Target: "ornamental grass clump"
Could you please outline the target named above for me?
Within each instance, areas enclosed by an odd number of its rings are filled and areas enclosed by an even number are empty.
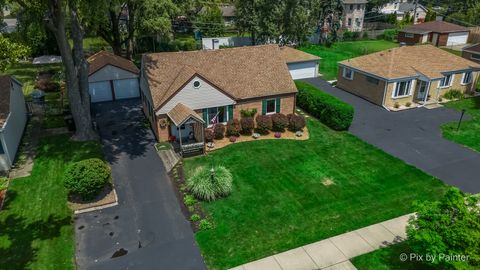
[[[216,167],[209,169],[205,167],[200,167],[196,169],[192,177],[186,180],[187,187],[190,191],[197,199],[207,201],[212,201],[222,197],[228,196],[232,190],[232,185],[233,179],[232,175],[229,170],[222,166],[216,166]]]

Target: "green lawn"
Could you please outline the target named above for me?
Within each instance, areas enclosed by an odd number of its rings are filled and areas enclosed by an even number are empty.
[[[264,140],[234,144],[211,153],[207,156],[197,157],[184,160],[185,171],[188,177],[197,166],[223,165],[230,170],[234,176],[234,185],[232,194],[228,197],[214,202],[201,204],[216,225],[214,229],[196,233],[196,239],[210,269],[225,269],[293,248],[396,217],[413,211],[411,204],[414,200],[428,200],[437,199],[443,192],[445,187],[440,181],[364,142],[349,133],[332,131],[316,120],[310,119],[307,124],[312,137],[306,141],[284,140]],[[321,184],[326,179],[333,180],[333,185]]]
[[[53,71],[57,73],[63,70],[62,64],[50,64],[36,65],[29,63],[15,63],[17,64],[10,65],[4,73],[5,74],[12,75],[23,84],[23,92],[27,98],[34,88],[35,82],[37,75],[40,71]]]
[[[431,270],[436,269],[411,260],[401,261],[399,256],[403,253],[408,254],[413,253],[408,246],[408,242],[404,242],[385,248],[360,256],[353,259],[352,262],[358,270]]]
[[[441,48],[444,50],[453,54],[461,57],[462,55],[462,51],[455,50],[447,48]]]
[[[474,98],[470,98],[458,101],[450,102],[445,106],[460,111],[465,108],[467,114],[473,117],[473,119],[469,121],[462,121],[459,131],[455,130],[457,129],[458,122],[454,122],[442,125],[442,131],[444,137],[457,143],[462,144],[475,150],[480,152],[480,97],[476,97]],[[460,118],[460,112],[459,115]]]
[[[56,136],[43,139],[40,143],[38,153],[31,176],[11,181],[4,207],[0,212],[0,256],[1,260],[0,269],[74,269],[74,234],[72,212],[67,206],[67,192],[63,186],[63,173],[67,165],[71,162],[93,157],[102,157],[100,145],[96,142],[74,142],[69,140],[67,136]]]
[[[394,42],[382,40],[365,40],[363,41],[340,42],[333,44],[330,48],[320,45],[312,45],[300,48],[301,50],[311,54],[316,55],[322,58],[320,61],[320,72],[325,80],[332,80],[337,78],[338,70],[338,62],[344,60],[363,55],[399,46]]]

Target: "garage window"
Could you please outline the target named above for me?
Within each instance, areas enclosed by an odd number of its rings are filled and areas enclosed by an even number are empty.
[[[343,76],[344,78],[349,80],[353,80],[353,73],[354,73],[352,69],[344,67],[343,70]]]
[[[462,79],[462,84],[468,84],[472,82],[472,72],[465,72]]]
[[[480,60],[480,54],[471,54],[471,59]]]
[[[366,80],[370,83],[377,85],[379,84],[379,80],[375,78],[370,76],[366,76]]]
[[[397,98],[402,97],[409,96],[411,91],[412,81],[410,80],[406,81],[401,81],[396,83],[394,91],[392,96],[393,98]]]
[[[414,38],[414,34],[410,33],[405,33],[405,37],[408,38]]]

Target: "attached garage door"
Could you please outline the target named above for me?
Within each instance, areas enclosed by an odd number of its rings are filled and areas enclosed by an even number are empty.
[[[102,81],[100,82],[95,82],[89,83],[89,91],[92,103],[98,102],[111,101],[113,100],[110,81]]]
[[[468,36],[468,32],[459,32],[457,33],[450,33],[448,36],[447,46],[454,45],[462,45],[467,43]]]
[[[123,79],[121,80],[117,80],[113,81],[114,86],[115,98],[116,100],[121,99],[134,98],[139,97],[139,88],[138,79]]]
[[[311,62],[293,63],[289,63],[288,66],[292,79],[296,80],[299,79],[312,78],[317,76],[316,72],[316,68],[317,62]]]

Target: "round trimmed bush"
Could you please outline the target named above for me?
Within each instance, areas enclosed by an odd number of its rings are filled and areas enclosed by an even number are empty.
[[[225,126],[222,124],[216,124],[213,131],[214,133],[214,139],[219,140],[224,138],[225,132]]]
[[[285,115],[280,113],[276,113],[271,116],[272,122],[272,130],[275,131],[280,132],[284,132],[285,129],[288,125],[288,119]]]
[[[256,130],[257,133],[264,135],[268,134],[270,132],[268,131],[272,129],[272,120],[270,116],[268,115],[258,115],[256,118],[257,127]]]
[[[236,119],[232,119],[227,122],[226,131],[226,136],[230,137],[231,136],[235,136],[239,137],[241,128],[240,121]]]
[[[254,119],[251,117],[244,117],[246,118],[242,118],[240,122],[241,124],[241,133],[244,135],[251,135],[255,126]]]
[[[289,114],[288,116],[289,122],[288,129],[295,132],[298,131],[302,131],[306,124],[305,119],[303,116],[293,114]]]
[[[206,143],[207,142],[212,142],[214,138],[214,133],[212,129],[205,129],[204,134]]]
[[[90,200],[96,197],[102,189],[111,182],[111,172],[109,166],[103,161],[97,158],[92,158],[73,163],[66,171],[64,177],[64,185],[69,191],[80,196],[84,200]]]
[[[198,167],[195,171],[192,177],[187,179],[186,184],[188,188],[196,198],[201,200],[208,201],[212,201],[217,199],[217,198],[226,196],[230,194],[232,190],[232,185],[233,179],[232,175],[229,170],[222,166],[218,166],[211,169],[204,167]]]

